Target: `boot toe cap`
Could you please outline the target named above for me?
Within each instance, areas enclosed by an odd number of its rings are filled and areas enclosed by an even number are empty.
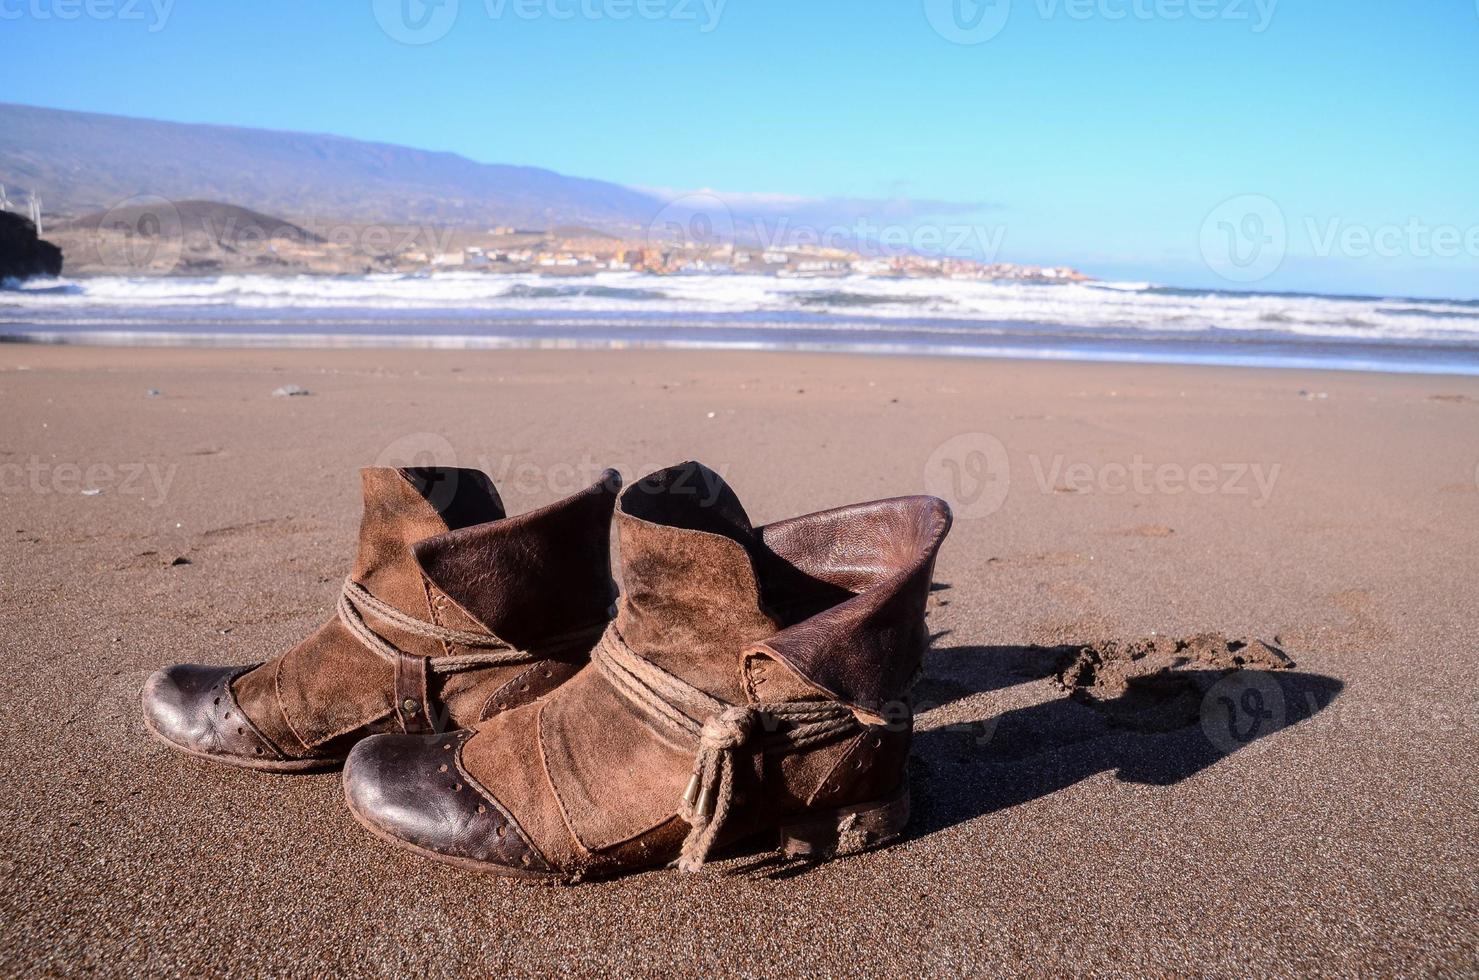
[[[257,731],[238,706],[231,690],[232,679],[251,667],[223,667],[189,664],[179,664],[156,671],[147,680],[142,693],[142,707],[146,724],[156,735],[174,747],[193,754],[249,763],[269,763],[280,758],[280,754]]]
[[[369,737],[355,746],[346,762],[343,779],[346,802],[356,819],[374,834],[434,859],[473,869],[522,876],[545,876],[554,872],[506,810],[460,766],[461,747],[474,733],[467,730],[429,736],[385,734]]]

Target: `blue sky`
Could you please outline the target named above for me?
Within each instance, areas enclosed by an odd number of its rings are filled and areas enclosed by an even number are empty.
[[[482,161],[530,164],[637,186],[815,197],[912,198],[981,204],[938,222],[977,222],[999,238],[1003,260],[1075,264],[1104,277],[1226,287],[1479,297],[1479,3],[1474,0],[993,0],[855,0],[445,0],[435,9],[414,0],[0,0],[0,100],[149,117],[324,132],[457,152]]]

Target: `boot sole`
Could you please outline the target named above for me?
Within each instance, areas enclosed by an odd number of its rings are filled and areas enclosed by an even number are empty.
[[[910,818],[910,797],[907,784],[895,797],[817,813],[782,824],[775,833],[778,848],[785,857],[818,862],[874,850],[901,838]],[[558,872],[544,873],[525,871],[475,859],[449,855],[414,844],[386,832],[360,813],[346,794],[345,803],[353,819],[373,836],[396,847],[434,861],[470,871],[548,885],[569,884],[607,879],[654,869],[650,866],[616,870],[571,880]]]
[[[155,729],[146,717],[142,720],[150,735],[165,745],[181,753],[197,758],[241,769],[263,772],[282,773],[301,773],[341,768],[345,760],[332,758],[289,760],[254,759],[206,752],[184,746],[171,740]]]
[[[562,880],[558,874],[527,871],[475,859],[446,854],[414,844],[383,830],[358,811],[346,792],[344,799],[345,805],[354,821],[372,835],[382,841],[425,858],[465,870],[528,882],[552,885],[557,884]]]
[[[910,818],[910,796],[907,781],[900,792],[890,799],[869,802],[804,816],[783,824],[778,831],[778,848],[785,857],[819,861],[860,853],[877,848],[901,837]]]

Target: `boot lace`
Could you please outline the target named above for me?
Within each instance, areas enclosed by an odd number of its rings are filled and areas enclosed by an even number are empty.
[[[537,653],[518,649],[492,634],[455,629],[417,619],[376,597],[356,582],[346,579],[338,602],[337,613],[344,625],[365,647],[393,663],[402,652],[367,624],[365,613],[389,623],[405,632],[477,651],[469,653],[428,658],[430,668],[434,673],[445,674],[483,666],[523,663],[547,657],[559,648],[589,637],[594,631],[593,626],[550,638],[543,644],[547,652]]]
[[[739,749],[752,745],[766,753],[782,753],[831,741],[859,729],[858,721],[849,709],[835,701],[758,702],[742,706],[725,703],[635,654],[612,625],[608,626],[592,655],[599,670],[625,698],[653,722],[696,750],[692,773],[677,812],[691,827],[682,847],[678,868],[692,873],[701,869],[729,816],[734,799],[734,782]]]

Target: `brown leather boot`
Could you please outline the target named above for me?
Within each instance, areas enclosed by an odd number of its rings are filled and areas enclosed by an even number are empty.
[[[926,647],[925,608],[935,556],[951,522],[947,505],[934,497],[906,497],[844,507],[755,528],[719,475],[693,462],[655,473],[622,493],[616,516],[624,581],[618,613],[587,666],[552,694],[463,731],[432,737],[385,735],[362,741],[350,755],[343,777],[347,802],[355,817],[375,834],[428,856],[466,867],[521,876],[572,880],[668,863],[696,870],[716,847],[744,838],[770,834],[788,855],[820,857],[857,850],[899,835],[908,816],[907,761],[912,725],[908,695]]]
[[[237,766],[281,772],[338,766],[356,741],[376,732],[435,732],[467,726],[539,697],[578,672],[606,624],[615,592],[610,570],[609,527],[621,477],[611,469],[587,490],[539,510],[509,518],[489,477],[475,470],[447,468],[362,469],[364,504],[357,563],[343,587],[336,616],[296,646],[263,664],[233,667],[180,664],[153,673],[143,691],[144,720],[154,734],[181,751]]]

